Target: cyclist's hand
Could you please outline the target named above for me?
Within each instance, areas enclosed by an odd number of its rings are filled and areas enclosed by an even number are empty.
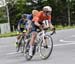
[[[56,32],[56,28],[52,28],[52,31],[55,32]]]
[[[51,35],[53,35],[55,32],[56,34],[56,29],[54,28],[52,28],[53,33],[52,31]]]
[[[44,30],[43,29],[42,25],[37,22],[34,22],[34,24],[38,27],[39,27],[40,30]]]
[[[42,30],[44,29],[42,25],[41,24],[39,28]]]
[[[23,33],[28,32],[25,30],[23,30]]]
[[[18,30],[18,32],[21,32],[21,30]]]

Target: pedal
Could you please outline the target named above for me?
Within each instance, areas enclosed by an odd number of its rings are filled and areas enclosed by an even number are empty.
[[[42,46],[47,49],[48,47],[48,45],[44,45],[46,46]]]

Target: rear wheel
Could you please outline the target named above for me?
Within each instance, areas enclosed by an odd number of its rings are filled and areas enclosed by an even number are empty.
[[[25,48],[25,43],[24,39],[21,39],[19,43],[17,43],[16,49],[18,53],[20,50],[22,54],[23,53]]]
[[[46,35],[44,38],[45,42],[47,47],[45,47],[44,48],[43,43],[44,45],[43,40],[41,41],[40,48],[40,55],[42,59],[46,59],[49,58],[50,54],[51,55],[53,48],[53,41],[51,37],[52,36]]]

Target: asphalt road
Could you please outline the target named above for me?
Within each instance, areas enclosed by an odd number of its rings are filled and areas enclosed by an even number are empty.
[[[41,60],[41,58],[40,58],[38,53],[35,55],[31,61],[26,61],[26,60],[23,54],[22,53],[18,53],[16,52],[15,43],[16,38],[15,37],[1,38],[0,39],[0,64],[75,64],[75,29],[68,29],[70,30],[66,30],[56,31],[56,35],[55,33],[52,37],[54,42],[54,46],[53,51],[50,57],[46,60]]]

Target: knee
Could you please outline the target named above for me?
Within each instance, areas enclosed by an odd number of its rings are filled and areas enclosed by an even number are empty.
[[[37,34],[35,33],[33,33],[32,35],[32,39],[33,37],[35,39]]]
[[[18,34],[17,39],[20,39],[20,35],[19,36]]]

